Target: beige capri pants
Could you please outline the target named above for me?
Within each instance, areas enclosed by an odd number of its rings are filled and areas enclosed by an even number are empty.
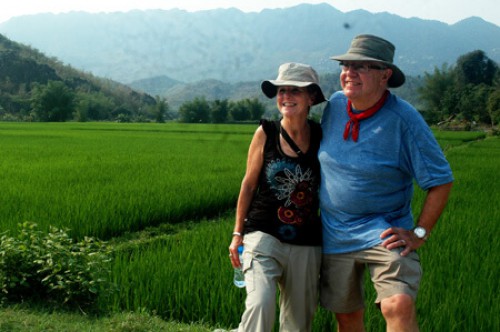
[[[242,316],[238,332],[271,332],[275,323],[277,287],[279,287],[280,331],[299,331],[306,332],[311,331],[314,315],[318,305],[319,287],[319,276],[321,261],[321,246],[302,246],[283,243],[271,235],[258,231],[244,235],[243,269],[245,277],[247,297],[245,303],[246,308]]]

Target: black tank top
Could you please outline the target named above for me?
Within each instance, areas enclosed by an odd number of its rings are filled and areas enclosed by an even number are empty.
[[[262,120],[261,124],[267,137],[264,149],[264,163],[260,174],[258,190],[251,203],[247,217],[245,221],[244,233],[249,233],[255,231],[261,231],[269,234],[286,243],[301,245],[321,245],[321,224],[319,214],[319,203],[318,192],[320,180],[320,168],[317,154],[321,138],[321,126],[315,122],[309,121],[311,136],[309,149],[302,157],[289,157],[282,152],[279,137],[280,121],[272,121]]]

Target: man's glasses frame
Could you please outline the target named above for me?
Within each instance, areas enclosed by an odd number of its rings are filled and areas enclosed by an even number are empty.
[[[355,72],[360,73],[367,73],[372,70],[385,70],[389,67],[359,62],[339,62],[340,67],[343,72],[347,72],[349,69]]]

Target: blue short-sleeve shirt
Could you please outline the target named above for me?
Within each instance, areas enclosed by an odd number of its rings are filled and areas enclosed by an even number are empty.
[[[354,142],[350,136],[346,141],[343,137],[344,128],[349,119],[346,109],[347,100],[342,92],[336,92],[330,99],[324,111],[322,121],[323,137],[318,154],[321,165],[320,204],[323,227],[323,252],[328,253],[336,253],[349,252],[369,248],[381,243],[380,233],[386,229],[393,226],[411,229],[414,223],[410,205],[413,193],[413,180],[424,190],[453,181],[451,169],[432,132],[420,114],[411,105],[394,95],[390,94],[383,107],[371,117],[361,121],[358,141]]]

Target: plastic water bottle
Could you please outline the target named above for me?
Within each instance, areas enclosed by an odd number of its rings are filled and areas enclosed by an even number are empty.
[[[234,279],[233,281],[235,286],[239,288],[244,288],[245,286],[244,273],[243,275],[242,267],[238,268],[234,268]],[[242,257],[243,249],[243,245],[238,246],[238,254],[240,262],[243,266],[243,255]]]

